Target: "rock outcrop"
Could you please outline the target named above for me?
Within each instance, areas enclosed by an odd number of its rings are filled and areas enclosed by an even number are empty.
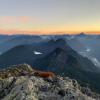
[[[83,89],[77,82],[76,80],[71,79],[67,77],[55,76],[55,74],[51,72],[50,77],[45,77],[40,75],[39,72],[43,74],[43,73],[48,74],[45,72],[38,71],[37,70],[38,74],[36,74],[36,70],[33,70],[30,65],[25,64],[23,65],[17,65],[11,68],[5,69],[7,70],[2,70],[0,73],[0,100],[100,100],[100,98],[99,94],[92,93],[90,89],[84,88],[84,91],[82,91]],[[4,77],[5,76],[7,77]]]

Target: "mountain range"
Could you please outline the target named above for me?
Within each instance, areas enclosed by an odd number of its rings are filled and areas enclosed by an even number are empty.
[[[98,35],[87,35],[83,33],[82,33],[78,35],[35,35],[9,35],[11,36],[5,35],[0,35],[0,68],[7,68],[7,66],[11,66],[12,65],[25,63],[29,64],[35,68],[39,70],[47,71],[51,71],[56,73],[62,76],[68,76],[77,80],[80,84],[84,86],[88,86],[95,91],[96,91],[100,92],[100,85],[99,87],[100,81],[100,57],[99,52],[100,48],[100,36]]]

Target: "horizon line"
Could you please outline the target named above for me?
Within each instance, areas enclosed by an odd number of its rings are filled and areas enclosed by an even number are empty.
[[[0,30],[0,35],[15,35],[19,34],[20,36],[20,34],[31,35],[49,35],[58,34],[58,35],[62,34],[60,35],[65,34],[82,34],[80,33],[89,34],[100,34],[100,31],[56,31],[52,32],[54,31],[49,32],[43,31],[45,32],[41,31],[43,32],[39,31],[30,31],[16,30],[5,30],[7,31],[3,30]]]

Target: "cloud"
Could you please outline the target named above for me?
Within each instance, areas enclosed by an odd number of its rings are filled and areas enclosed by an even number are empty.
[[[2,24],[7,23],[11,23],[15,22],[15,18],[13,17],[8,16],[6,17],[2,16],[4,17],[0,16],[0,23]]]
[[[20,16],[18,19],[20,22],[25,23],[32,21],[32,18],[28,16]]]
[[[9,30],[1,29],[0,30],[0,34],[6,34],[10,35],[15,34],[43,34],[43,32],[39,31],[35,31],[23,30],[10,29]]]
[[[19,23],[30,23],[34,21],[36,21],[35,18],[28,16],[0,16],[0,23],[3,24],[10,23],[8,24],[13,24],[16,23],[14,24]]]

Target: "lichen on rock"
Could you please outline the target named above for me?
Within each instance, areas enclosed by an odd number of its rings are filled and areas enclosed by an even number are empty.
[[[20,65],[21,66],[16,68],[15,66],[13,70],[16,75],[4,78],[0,79],[0,100],[100,100],[100,96],[99,95],[94,97],[91,95],[87,95],[87,93],[83,93],[81,90],[81,87],[76,80],[71,79],[67,77],[56,76],[54,77],[45,77],[47,78],[40,76],[42,75],[36,75],[32,72],[37,72],[32,70],[29,66],[30,65]],[[26,71],[28,73],[23,75],[20,70],[22,70],[22,69]],[[14,70],[18,71],[17,75]],[[24,66],[24,67],[20,67],[22,66]],[[25,68],[24,68],[25,66],[27,67]],[[8,68],[7,71],[8,73]],[[10,73],[10,68],[9,71]],[[41,73],[43,73],[42,71]],[[11,69],[12,71],[12,68]],[[5,71],[6,73],[6,70]]]

